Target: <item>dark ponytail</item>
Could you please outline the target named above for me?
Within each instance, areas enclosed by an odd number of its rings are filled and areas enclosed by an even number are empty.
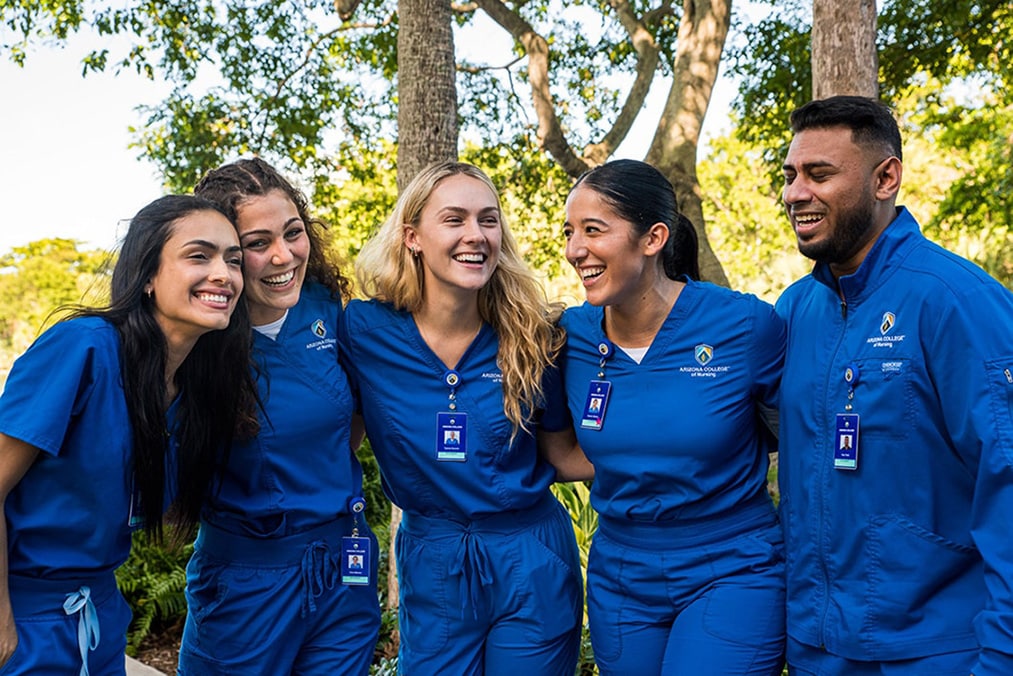
[[[615,160],[587,171],[576,182],[571,192],[579,186],[590,188],[601,196],[621,218],[633,224],[636,234],[642,237],[655,223],[662,223],[669,229],[669,237],[662,251],[662,261],[665,275],[673,280],[685,276],[695,280],[699,280],[698,241],[696,232],[691,222],[679,212],[675,192],[670,182],[654,167],[644,162],[633,160]]]

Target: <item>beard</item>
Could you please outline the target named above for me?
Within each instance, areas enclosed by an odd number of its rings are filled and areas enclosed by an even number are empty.
[[[800,253],[817,262],[828,264],[843,264],[850,260],[868,240],[869,234],[873,227],[873,195],[863,195],[857,206],[838,213],[833,230],[827,238],[811,242],[798,241]]]

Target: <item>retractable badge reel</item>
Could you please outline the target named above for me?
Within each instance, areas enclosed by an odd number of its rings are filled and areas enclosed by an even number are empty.
[[[596,379],[591,379],[580,423],[581,429],[598,430],[602,429],[607,406],[612,385],[609,381],[605,380],[605,369],[607,361],[614,353],[614,346],[609,340],[602,340],[597,347],[600,356],[599,369]]]
[[[449,388],[448,403],[448,411],[437,413],[437,428],[436,451],[437,460],[443,462],[464,462],[467,458],[467,414],[458,410],[456,398],[456,391],[461,383],[460,374],[454,370],[448,370],[443,376],[443,382]]]
[[[370,539],[359,535],[359,530],[364,514],[366,503],[363,497],[354,497],[349,499],[348,508],[353,520],[353,527],[351,535],[342,538],[341,577],[342,584],[356,586],[369,585],[371,571],[372,543]]]
[[[837,414],[834,441],[834,468],[842,470],[857,470],[858,466],[859,433],[860,421],[859,415],[853,412],[853,406],[855,387],[860,379],[860,371],[857,364],[851,363],[845,369],[843,377],[848,386],[848,400],[844,408],[846,412]]]

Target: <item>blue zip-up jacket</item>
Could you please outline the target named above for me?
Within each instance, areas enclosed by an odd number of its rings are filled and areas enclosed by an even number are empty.
[[[908,210],[901,208],[855,273],[835,280],[825,263],[785,291],[776,307],[788,324],[787,354],[781,390],[780,447],[781,516],[787,536],[788,634],[797,640],[852,660],[898,660],[980,648],[974,675],[1013,674],[1013,294],[976,266],[926,240]],[[860,415],[857,470],[834,469],[836,416],[847,412]],[[850,386],[844,377],[849,365],[858,374]]]

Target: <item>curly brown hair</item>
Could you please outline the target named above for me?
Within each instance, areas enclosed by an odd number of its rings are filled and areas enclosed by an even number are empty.
[[[346,301],[351,297],[352,289],[351,280],[342,274],[340,262],[336,260],[334,254],[327,251],[326,225],[318,219],[311,218],[308,212],[309,205],[305,194],[295,187],[272,166],[258,156],[235,161],[210,171],[199,181],[194,190],[195,195],[219,204],[233,222],[237,222],[237,210],[242,203],[252,197],[265,195],[274,190],[280,190],[293,202],[301,219],[305,225],[310,244],[310,252],[307,263],[307,278],[313,279],[327,287],[335,297]]]

